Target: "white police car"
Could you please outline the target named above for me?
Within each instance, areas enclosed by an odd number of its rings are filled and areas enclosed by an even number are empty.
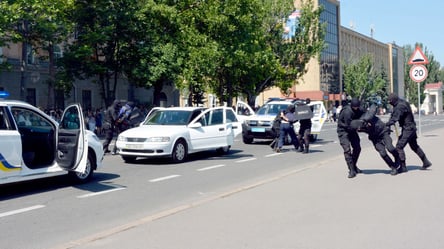
[[[84,117],[80,105],[76,104],[71,105],[66,108],[59,124],[49,116],[39,109],[25,102],[5,99],[8,95],[5,91],[0,93],[0,184],[16,182],[46,177],[67,172],[80,182],[90,181],[94,171],[101,166],[104,154],[101,142],[94,133],[85,129]]]

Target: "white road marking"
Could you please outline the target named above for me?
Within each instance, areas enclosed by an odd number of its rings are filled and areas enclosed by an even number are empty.
[[[170,179],[175,178],[181,176],[179,175],[170,175],[168,176],[162,177],[149,180],[149,182],[157,182]]]
[[[276,156],[283,155],[283,153],[275,153],[271,154],[265,155],[265,157],[272,157]]]
[[[250,161],[258,159],[256,158],[246,158],[248,159],[244,159],[236,161],[236,163],[240,163]]]
[[[45,207],[45,205],[35,205],[30,207],[19,209],[7,212],[1,213],[0,214],[0,218],[3,217],[4,217],[17,214],[26,212],[41,208]]]
[[[219,164],[221,165],[216,165],[203,168],[197,169],[197,171],[202,171],[209,170],[222,167],[226,166],[223,164]]]
[[[108,193],[116,191],[126,189],[124,188],[115,188],[113,189],[107,190],[98,192],[90,193],[78,196],[76,197],[79,198],[85,198],[99,195]]]

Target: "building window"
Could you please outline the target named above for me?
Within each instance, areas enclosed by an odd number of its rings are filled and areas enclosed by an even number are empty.
[[[82,108],[85,110],[91,110],[92,108],[92,97],[91,90],[82,90]]]
[[[27,102],[32,105],[35,106],[36,106],[36,89],[34,88],[27,88],[26,91],[26,102]]]
[[[35,64],[35,58],[33,49],[31,45],[29,44],[27,44],[26,51],[27,57],[26,55],[26,60],[27,64]]]

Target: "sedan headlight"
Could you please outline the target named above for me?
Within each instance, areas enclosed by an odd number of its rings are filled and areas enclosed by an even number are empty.
[[[150,137],[146,139],[146,142],[168,142],[170,141],[170,137]]]

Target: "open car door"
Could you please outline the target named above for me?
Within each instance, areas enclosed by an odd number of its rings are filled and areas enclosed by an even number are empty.
[[[64,112],[58,128],[57,152],[56,159],[59,166],[65,170],[83,173],[86,167],[87,159],[87,152],[88,148],[87,143],[87,138],[85,130],[85,122],[81,107],[77,104],[74,104],[67,107]]]
[[[236,107],[235,110],[236,114],[241,122],[245,121],[248,117],[249,116],[251,116],[255,114],[255,111],[246,103],[242,101],[237,101]]]

